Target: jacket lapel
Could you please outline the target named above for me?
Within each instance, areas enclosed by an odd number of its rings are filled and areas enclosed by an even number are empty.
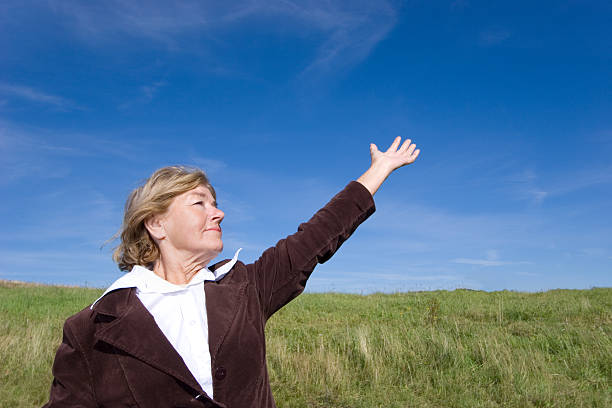
[[[229,276],[219,281],[206,281],[204,286],[205,290],[206,305],[208,325],[208,337],[211,360],[214,362],[221,346],[227,335],[233,323],[245,292],[247,284],[246,282],[238,286],[230,284]],[[214,266],[217,267],[224,263],[221,263]]]
[[[99,313],[117,318],[99,328],[95,335],[96,339],[103,341],[174,377],[198,391],[203,392],[201,388],[185,364],[181,357],[158,327],[153,317],[135,294],[135,290],[133,288],[119,290],[109,293],[93,309]]]

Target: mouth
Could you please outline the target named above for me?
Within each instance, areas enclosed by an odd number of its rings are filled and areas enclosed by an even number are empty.
[[[221,232],[221,231],[220,227],[214,227],[206,229],[206,231],[216,231]]]

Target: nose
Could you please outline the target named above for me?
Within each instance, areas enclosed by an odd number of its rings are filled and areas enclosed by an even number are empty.
[[[211,219],[220,224],[224,218],[224,214],[225,215],[223,211],[217,208],[214,208],[214,211],[211,217]]]

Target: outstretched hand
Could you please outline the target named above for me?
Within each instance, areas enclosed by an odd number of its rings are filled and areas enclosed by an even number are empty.
[[[400,145],[401,141],[401,137],[397,136],[386,152],[381,152],[375,144],[370,144],[370,151],[372,162],[372,166],[382,166],[389,169],[389,173],[400,167],[413,163],[420,153],[420,149],[416,149],[416,145],[411,143],[411,139],[407,139]]]
[[[420,153],[420,149],[416,149],[416,145],[411,143],[411,139],[407,139],[400,145],[401,141],[401,137],[397,136],[391,145],[384,153],[380,151],[375,144],[370,144],[370,151],[372,163],[371,166],[357,181],[364,185],[373,196],[381,185],[391,172],[403,166],[413,163]]]

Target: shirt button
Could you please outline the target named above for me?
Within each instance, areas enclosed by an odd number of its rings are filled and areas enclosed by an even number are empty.
[[[226,376],[226,369],[223,367],[218,367],[215,372],[215,378],[218,380],[223,380]]]

